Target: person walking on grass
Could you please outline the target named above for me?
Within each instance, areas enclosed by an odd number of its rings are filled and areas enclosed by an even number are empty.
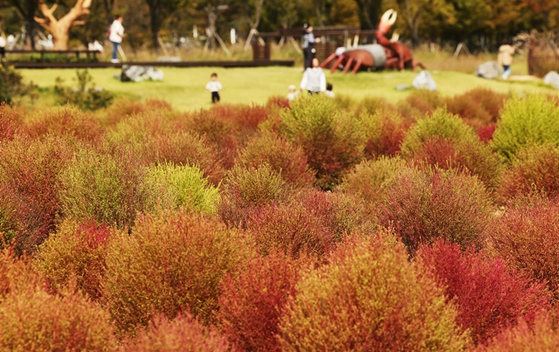
[[[124,28],[122,24],[123,18],[121,15],[117,15],[114,20],[110,27],[109,34],[109,39],[113,45],[113,49],[111,63],[119,63],[118,56],[118,52],[119,46],[122,42],[123,38],[127,35],[124,32]]]
[[[511,45],[509,40],[506,40],[499,48],[498,59],[498,63],[503,66],[503,70],[502,79],[508,79],[510,75],[511,71],[511,67],[513,56],[515,52],[515,48]]]
[[[211,92],[211,96],[212,104],[214,104],[220,101],[220,98],[219,91],[223,88],[221,84],[217,79],[217,73],[212,73],[210,82],[207,83],[206,88],[208,90]]]
[[[302,37],[302,47],[304,55],[304,69],[310,68],[312,64],[311,64],[314,57],[315,57],[316,49],[314,48],[315,44],[315,39],[313,31],[313,27],[310,25],[304,24],[304,33]]]
[[[300,85],[301,90],[307,90],[311,94],[317,94],[326,91],[326,78],[323,70],[319,66],[319,61],[316,57],[312,61],[312,67],[306,69],[303,75],[303,78]]]

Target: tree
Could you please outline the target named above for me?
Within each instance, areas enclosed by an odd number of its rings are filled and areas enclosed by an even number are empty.
[[[75,4],[66,15],[59,19],[54,16],[54,13],[58,7],[58,3],[55,3],[50,9],[48,6],[43,0],[39,0],[38,7],[45,18],[35,17],[34,20],[51,33],[53,38],[54,48],[58,50],[68,50],[69,32],[71,27],[75,25],[83,24],[86,22],[80,19],[81,17],[89,14],[92,0],[76,0]]]
[[[38,7],[38,3],[37,0],[7,0],[6,2],[11,5],[15,7],[24,19],[26,24],[26,32],[28,35],[29,44],[31,48],[35,48],[35,40],[34,36],[35,30],[35,21],[34,17]]]
[[[380,19],[382,6],[382,0],[354,0],[358,8],[360,24],[361,29],[375,29]]]

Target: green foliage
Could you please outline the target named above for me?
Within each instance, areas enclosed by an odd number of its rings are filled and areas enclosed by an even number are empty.
[[[555,145],[559,145],[559,109],[554,98],[548,98],[543,95],[529,95],[523,98],[518,96],[506,101],[501,114],[501,119],[498,123],[493,138],[492,145],[499,153],[509,159],[512,159],[522,147],[529,146],[535,144],[542,144],[549,143]]]
[[[468,340],[467,334],[461,334],[455,321],[457,313],[454,307],[446,303],[443,292],[430,277],[422,274],[422,268],[410,263],[403,247],[389,234],[381,233],[367,239],[350,241],[332,255],[330,263],[303,276],[297,287],[297,295],[288,305],[280,326],[282,346],[284,351],[373,351],[390,350],[423,351],[458,351],[463,349]]]
[[[68,103],[77,106],[85,110],[96,110],[108,107],[114,98],[114,93],[94,86],[93,78],[86,69],[82,71],[76,71],[76,76],[75,80],[77,85],[75,88],[66,87],[63,85],[64,81],[58,77],[56,79],[54,90],[60,99],[60,103],[64,104]]]
[[[166,209],[176,210],[180,207],[185,207],[199,211],[203,213],[212,214],[216,212],[220,196],[217,188],[209,184],[198,167],[184,166],[177,166],[167,163],[149,167],[144,172],[140,187],[140,191],[145,197],[145,205],[147,211]]]
[[[402,154],[405,156],[418,152],[422,147],[425,142],[432,138],[443,138],[452,141],[476,142],[478,139],[472,128],[468,126],[456,115],[450,114],[443,109],[437,109],[431,116],[427,116],[419,120],[415,126],[411,128],[406,135],[402,145]]]
[[[291,110],[284,110],[282,115],[283,119],[283,129],[287,139],[302,147],[311,168],[316,171],[316,184],[324,189],[330,189],[339,182],[343,172],[359,162],[362,157],[365,136],[363,132],[363,127],[359,119],[346,112],[335,109],[332,101],[326,97],[304,97],[293,101]]]
[[[35,88],[32,84],[27,84],[23,82],[23,76],[12,68],[6,66],[2,63],[0,66],[0,104],[4,103],[11,105],[15,99],[20,98],[24,96],[30,95]]]
[[[213,313],[218,307],[219,283],[224,275],[229,274],[234,275],[240,264],[246,259],[248,249],[241,236],[214,220],[182,210],[176,213],[164,212],[155,216],[146,215],[139,218],[130,235],[126,233],[117,234],[111,238],[106,259],[107,267],[103,286],[106,303],[119,328],[124,332],[131,332],[138,326],[147,326],[154,314],[162,313],[169,319],[173,319],[181,312],[188,310],[204,322],[213,320]]]
[[[140,172],[135,166],[134,161],[131,157],[121,158],[101,153],[92,149],[82,148],[60,175],[62,188],[59,194],[63,215],[77,219],[78,221],[91,220],[109,225],[115,225],[120,228],[127,228],[133,224],[137,211],[142,209],[143,201],[138,191]]]

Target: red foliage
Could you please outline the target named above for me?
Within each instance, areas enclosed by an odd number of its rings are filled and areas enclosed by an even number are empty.
[[[491,123],[491,124],[483,126],[478,127],[477,130],[477,134],[480,140],[481,141],[485,143],[489,142],[492,138],[496,128],[496,124],[495,123]]]
[[[290,103],[288,99],[286,97],[282,96],[272,96],[267,99],[266,107],[269,109],[279,109],[288,108],[290,107]]]
[[[221,336],[213,329],[204,326],[189,314],[181,314],[171,321],[170,321],[162,315],[157,316],[146,330],[142,330],[136,338],[125,341],[123,351],[130,352],[179,352],[183,351],[200,352],[222,352],[231,351],[229,344],[225,338]]]
[[[502,215],[492,220],[483,235],[488,239],[490,251],[504,259],[512,268],[526,272],[535,279],[547,282],[548,287],[554,293],[556,300],[559,296],[559,246],[559,205],[557,200],[550,200],[536,196],[520,199],[515,203],[508,206]]]
[[[399,153],[401,145],[407,131],[412,123],[409,120],[397,119],[384,115],[381,121],[380,134],[377,138],[366,140],[364,152],[365,156],[369,159],[375,159],[382,155],[387,156],[393,156]]]
[[[115,101],[110,107],[106,109],[104,120],[105,124],[112,127],[128,117],[146,112],[154,111],[171,111],[171,105],[166,101],[155,99],[147,99],[143,102],[131,100],[132,99],[124,98]]]
[[[497,193],[501,201],[504,202],[514,197],[537,193],[545,194],[550,197],[555,197],[559,196],[559,148],[551,145],[537,145],[520,150],[510,169],[504,173],[500,186]]]
[[[62,136],[69,135],[74,137],[79,140],[86,141],[99,141],[103,136],[103,129],[99,121],[92,115],[73,107],[56,107],[54,108],[42,110],[37,114],[27,124],[26,132],[34,139],[42,136],[49,135]]]
[[[428,268],[445,290],[446,297],[455,303],[459,312],[457,320],[464,330],[469,329],[475,344],[484,343],[507,327],[515,324],[522,317],[531,323],[539,310],[549,308],[551,296],[544,283],[530,283],[530,278],[517,271],[511,271],[506,268],[505,262],[499,259],[490,259],[484,254],[471,249],[463,252],[458,245],[437,241],[432,247],[422,246],[416,254],[416,259]]]
[[[403,117],[414,119],[433,112],[442,105],[443,99],[439,93],[435,91],[434,92],[426,90],[415,90],[402,102],[397,107],[398,111]]]
[[[282,315],[288,299],[295,295],[295,286],[300,276],[301,261],[296,261],[280,254],[272,254],[264,258],[260,257],[255,258],[245,265],[236,277],[228,276],[221,283],[220,309],[218,316],[223,332],[235,346],[245,351],[281,351],[277,337],[279,320]]]
[[[446,100],[447,110],[464,118],[468,124],[476,126],[485,126],[496,122],[499,116],[499,112],[504,105],[505,95],[486,88],[475,88],[461,95],[457,95]]]
[[[57,138],[50,137],[42,141],[31,141],[26,138],[17,138],[1,145],[0,150],[0,211],[0,230],[15,235],[15,244],[18,251],[33,252],[39,244],[45,240],[50,232],[54,230],[55,220],[60,211],[59,196],[58,198],[59,184],[58,174],[72,157],[73,151],[72,147],[66,142]]]

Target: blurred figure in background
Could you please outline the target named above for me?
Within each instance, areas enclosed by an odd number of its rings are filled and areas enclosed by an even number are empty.
[[[499,48],[498,59],[498,64],[503,66],[503,70],[502,79],[508,79],[510,75],[511,71],[511,66],[515,49],[511,44],[510,40],[506,40]]]

